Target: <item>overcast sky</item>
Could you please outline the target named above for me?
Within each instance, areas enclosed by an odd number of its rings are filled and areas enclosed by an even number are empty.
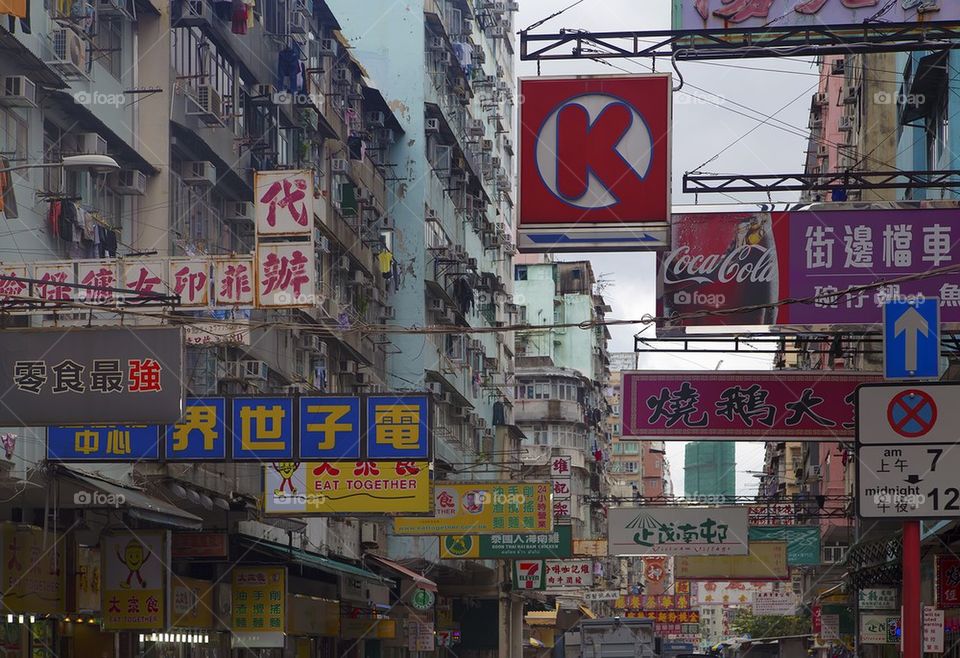
[[[774,173],[803,171],[811,93],[815,93],[819,74],[809,59],[757,59],[678,64],[685,86],[673,96],[673,205],[694,204],[696,200],[681,193],[683,172],[697,170],[721,173]],[[564,255],[563,260],[589,256],[596,275],[610,281],[605,296],[616,319],[636,319],[655,312],[655,265],[652,253]],[[586,0],[533,31],[555,33],[562,28],[596,31],[670,29],[670,0]],[[770,358],[754,355],[643,354],[640,368],[673,370],[688,369],[770,369]],[[755,493],[758,480],[750,474],[763,466],[764,443],[740,443],[737,447],[737,485],[739,494]],[[570,0],[521,0],[516,29],[523,29],[574,2]],[[601,73],[607,74],[624,72],[593,61],[572,60],[541,63],[540,75]],[[683,494],[683,444],[678,442],[666,446],[676,493]],[[611,351],[633,351],[635,334],[641,325],[612,327]],[[606,60],[631,72],[650,71],[650,60],[616,60]],[[733,199],[716,194],[701,197],[700,204],[734,203]],[[536,62],[520,62],[520,76],[537,76]],[[766,201],[766,195],[734,195],[742,202]],[[657,71],[672,70],[669,60],[657,61]],[[772,200],[796,200],[796,195],[780,195]],[[775,119],[763,123],[770,114]]]

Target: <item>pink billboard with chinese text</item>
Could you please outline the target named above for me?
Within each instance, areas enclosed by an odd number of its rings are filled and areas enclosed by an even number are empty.
[[[792,326],[873,325],[881,322],[884,301],[921,296],[939,298],[943,323],[960,325],[960,284],[956,276],[960,268],[960,215],[955,207],[789,211],[766,213],[736,212],[673,215],[671,226],[672,249],[660,256],[658,310],[663,330],[709,326],[788,325]],[[805,300],[780,305],[786,299]]]
[[[834,371],[785,371],[755,372],[645,371],[623,373],[622,395],[623,413],[623,439],[658,437],[665,440],[687,440],[764,441],[783,436],[795,441],[849,440],[854,437],[855,390],[860,384],[881,382],[881,377],[860,373],[850,374]]]

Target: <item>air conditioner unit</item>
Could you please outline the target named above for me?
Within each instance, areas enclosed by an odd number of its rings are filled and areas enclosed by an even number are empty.
[[[476,64],[481,64],[485,63],[486,59],[485,51],[483,49],[482,45],[476,43],[473,48],[473,62]]]
[[[331,171],[335,174],[348,174],[350,170],[350,164],[349,160],[342,158],[331,159]]]
[[[850,116],[841,116],[839,119],[839,123],[838,127],[839,131],[844,132],[849,132],[853,130],[853,125],[854,119]]]
[[[378,132],[379,139],[383,142],[387,144],[394,144],[396,141],[396,137],[393,129],[388,128],[384,128]]]
[[[305,389],[305,385],[299,384],[292,384],[284,387],[284,395],[291,396],[297,396],[301,395],[306,392]]]
[[[506,28],[503,26],[492,26],[489,31],[490,38],[504,38],[506,35]]]
[[[226,205],[225,219],[229,222],[236,223],[251,221],[253,220],[253,204],[249,202],[237,201],[229,201]]]
[[[435,52],[443,51],[447,48],[443,38],[438,36],[430,37],[428,44],[428,50]]]
[[[355,375],[357,372],[357,363],[350,359],[339,362],[339,369],[341,374],[348,374]]]
[[[480,149],[484,152],[491,152],[493,149],[493,140],[487,139],[482,139],[480,145]]]
[[[821,106],[827,105],[829,101],[829,95],[825,92],[821,92],[814,94],[813,99],[814,105]]]
[[[353,272],[353,277],[351,282],[355,285],[362,286],[367,283],[366,274],[361,270],[357,270]]]
[[[96,0],[96,14],[102,16],[119,16],[127,18],[132,18],[127,8],[127,0]]]
[[[304,13],[295,12],[289,14],[288,28],[289,34],[306,34],[308,30],[307,17]]]
[[[317,351],[321,342],[319,335],[310,333],[302,333],[299,337],[299,343],[300,348],[309,351]]]
[[[139,170],[131,169],[126,170],[119,170],[113,173],[111,179],[111,187],[116,194],[123,195],[144,195],[147,180],[145,174]]]
[[[425,131],[428,133],[438,133],[440,129],[440,123],[439,119],[435,118],[427,118],[425,121]]]
[[[425,220],[429,222],[438,222],[440,221],[438,213],[433,208],[427,208],[425,212]]]
[[[369,375],[365,373],[361,373],[357,372],[354,377],[354,383],[357,385],[365,385],[369,383]]]
[[[351,74],[349,69],[345,67],[340,67],[334,70],[334,80],[339,83],[345,84],[349,84],[352,80]]]
[[[273,104],[276,96],[276,89],[273,85],[260,83],[253,86],[249,101],[254,104]]]
[[[309,16],[313,15],[313,0],[295,0],[293,4],[293,11],[299,13]]]
[[[0,105],[11,107],[36,107],[36,85],[31,79],[26,76],[20,75],[4,76],[3,81],[2,96],[0,96]]]
[[[483,120],[479,119],[471,119],[468,124],[468,134],[475,136],[481,136],[485,133],[485,128]]]
[[[212,14],[212,3],[202,0],[184,0],[179,3],[173,3],[174,8],[179,8],[179,12],[174,12],[172,23],[174,27],[198,27],[207,25],[211,22]]]
[[[468,415],[469,411],[467,407],[455,406],[452,411],[452,416],[455,418],[465,419]]]
[[[507,11],[512,12],[519,12],[519,2],[515,0],[510,0],[505,3]]]
[[[453,60],[452,55],[449,51],[443,50],[438,55],[438,63],[445,65],[450,65]]]
[[[384,322],[395,319],[395,309],[391,304],[386,306],[382,306],[379,313],[380,320]]]
[[[242,362],[238,361],[228,361],[218,363],[218,379],[225,381],[242,381],[244,378],[244,368]]]
[[[371,111],[366,113],[366,121],[368,125],[378,127],[383,127],[385,120],[385,113],[381,111]]]
[[[453,404],[454,397],[452,393],[448,391],[444,391],[441,397],[441,401],[446,404]]]
[[[216,183],[216,168],[212,162],[206,161],[188,161],[184,163],[184,169],[182,175],[183,182],[189,185],[194,185],[206,187],[213,187]]]
[[[223,111],[220,94],[214,86],[207,84],[200,84],[197,89],[196,99],[197,111],[188,113],[199,117],[205,123],[209,125],[218,124],[222,123],[222,117]]]
[[[816,129],[821,128],[823,124],[823,119],[818,115],[811,115],[811,116],[808,122],[808,127],[811,129]]]
[[[817,156],[823,158],[828,157],[829,153],[829,148],[827,144],[822,144],[817,147]]]
[[[361,522],[361,526],[360,541],[362,546],[366,548],[378,548],[381,540],[380,535],[381,531],[379,526],[377,524],[370,522]]]
[[[859,94],[859,88],[855,85],[849,85],[844,87],[843,91],[842,100],[843,104],[852,104],[856,102]]]
[[[259,380],[264,381],[268,379],[269,369],[267,363],[259,360],[244,360],[242,362],[244,370],[244,379],[251,380]]]
[[[76,136],[77,152],[83,154],[89,154],[106,155],[108,149],[107,140],[97,133],[81,133]]]
[[[831,73],[834,75],[843,75],[845,72],[845,59],[837,59],[832,62],[831,67]]]
[[[427,391],[433,394],[439,396],[443,394],[443,386],[438,382],[427,382]]]

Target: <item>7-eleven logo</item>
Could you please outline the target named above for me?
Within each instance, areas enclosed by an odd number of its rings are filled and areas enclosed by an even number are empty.
[[[543,589],[543,574],[544,570],[543,561],[517,561],[515,570],[516,584],[519,589]]]

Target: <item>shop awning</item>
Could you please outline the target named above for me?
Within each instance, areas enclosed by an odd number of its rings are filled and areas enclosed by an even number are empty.
[[[78,484],[75,491],[61,491],[61,501],[78,501],[82,492],[86,491],[91,500],[90,504],[82,504],[82,509],[124,509],[131,517],[148,522],[177,529],[200,530],[203,526],[203,519],[183,510],[168,502],[137,489],[65,466],[61,464],[56,471]],[[96,492],[105,498],[100,502],[91,494]]]
[[[393,572],[413,580],[416,585],[423,589],[435,592],[437,591],[437,584],[433,581],[401,565],[386,558],[372,554],[365,556],[383,567]]]
[[[556,626],[558,611],[556,609],[548,611],[536,611],[528,612],[525,616],[525,622],[531,626]]]
[[[578,606],[579,611],[585,616],[590,619],[598,619],[597,615],[593,612],[586,606],[582,604]]]
[[[345,575],[363,578],[377,583],[390,585],[394,582],[390,579],[380,576],[366,569],[326,557],[281,544],[247,536],[241,536],[240,541],[244,546],[256,551],[289,560],[293,560],[306,566],[311,567],[337,575]]]

